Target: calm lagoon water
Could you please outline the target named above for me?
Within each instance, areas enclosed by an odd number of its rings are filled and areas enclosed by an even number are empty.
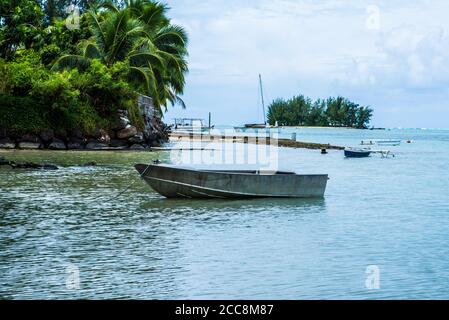
[[[384,299],[409,298],[414,299],[449,298],[449,130],[402,130],[368,131],[336,129],[296,129],[298,140],[355,146],[361,139],[391,138],[414,141],[397,147],[382,147],[394,151],[397,157],[384,159],[377,155],[364,159],[344,159],[342,151],[332,151],[322,156],[318,150],[279,149],[280,167],[306,173],[328,173],[330,178],[324,199],[312,200],[167,200],[155,193],[139,178],[132,165],[138,162],[148,162],[157,158],[169,162],[169,152],[102,152],[0,151],[0,155],[13,160],[46,161],[63,166],[59,171],[44,171],[0,169],[0,299],[77,299],[81,298],[154,299],[273,299]],[[366,288],[367,268],[374,264],[380,272],[379,290]],[[67,280],[79,270],[79,289],[67,285]],[[94,167],[78,166],[92,159],[99,164]],[[288,137],[292,128],[281,132]]]

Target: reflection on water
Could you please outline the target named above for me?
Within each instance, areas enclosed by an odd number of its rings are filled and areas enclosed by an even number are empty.
[[[225,212],[231,210],[244,211],[247,213],[262,211],[260,210],[277,212],[281,208],[284,210],[294,209],[294,211],[299,211],[305,213],[318,210],[318,208],[323,209],[325,203],[325,199],[310,199],[288,198],[283,199],[275,198],[249,199],[233,199],[229,200],[223,199],[200,199],[192,200],[180,198],[178,199],[169,199],[162,198],[142,203],[141,208],[146,209],[161,208],[162,206],[166,209],[175,210],[181,210],[185,209],[194,210],[194,212],[208,212],[212,211]]]
[[[185,200],[165,199],[151,190],[139,177],[133,167],[135,163],[147,163],[157,158],[168,161],[166,153],[131,152],[115,153],[73,152],[0,152],[5,157],[18,161],[47,161],[62,166],[58,171],[44,171],[0,169],[0,298],[50,299],[109,298],[166,299],[227,298],[283,298],[288,299],[311,298],[446,298],[449,291],[449,243],[448,186],[447,160],[449,156],[449,147],[438,131],[434,141],[425,134],[421,140],[416,132],[414,144],[396,147],[397,158],[383,159],[376,157],[345,160],[341,152],[332,151],[325,156],[314,150],[280,149],[280,159],[284,168],[303,173],[329,173],[330,178],[324,199]],[[380,270],[380,290],[369,290],[365,287],[366,267],[375,264]],[[75,277],[72,270],[79,270],[79,289],[73,289],[67,282]],[[88,167],[80,165],[95,160],[98,166]],[[337,132],[337,141],[349,134]],[[347,144],[358,140],[360,136],[351,136]]]

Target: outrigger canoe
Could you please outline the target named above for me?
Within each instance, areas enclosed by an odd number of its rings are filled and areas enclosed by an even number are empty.
[[[289,198],[311,198],[324,196],[328,178],[328,174],[297,174],[293,172],[279,171],[237,170],[200,170],[176,166],[151,164],[152,165],[138,164],[134,166],[143,179],[158,193],[168,198],[257,198],[266,197]]]

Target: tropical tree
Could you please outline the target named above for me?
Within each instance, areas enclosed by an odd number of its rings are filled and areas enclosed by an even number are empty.
[[[37,1],[33,0],[0,0],[0,57],[1,57],[7,60],[12,60],[17,50],[21,48],[34,48],[38,49],[43,46],[44,42],[41,25],[43,13]]]
[[[356,116],[356,126],[359,128],[367,128],[368,123],[369,123],[373,113],[373,111],[371,108],[367,107],[359,107],[361,108],[357,109]]]
[[[42,9],[45,15],[45,23],[48,25],[54,24],[55,20],[60,20],[64,18],[68,15],[70,6],[72,5],[78,9],[80,13],[84,13],[87,9],[95,7],[105,2],[103,0],[39,0]]]
[[[287,100],[278,98],[271,103],[268,108],[268,121],[272,126],[277,121],[279,125],[296,126],[300,125],[313,126],[341,126],[357,128],[366,128],[372,116],[373,110],[368,107],[362,107],[355,103],[343,97],[331,97],[325,100],[319,99],[313,102],[310,98],[299,95]]]
[[[85,69],[93,59],[97,59],[110,68],[115,62],[127,62],[129,66],[128,71],[128,79],[134,86],[136,90],[152,97],[156,108],[167,107],[168,103],[174,104],[179,103],[185,108],[184,101],[179,97],[183,92],[185,81],[185,75],[188,70],[186,58],[187,54],[187,36],[183,28],[172,24],[166,15],[167,6],[148,0],[126,0],[123,8],[119,8],[112,3],[105,3],[102,8],[87,11],[86,16],[93,35],[89,40],[83,41],[80,47],[80,54],[76,55],[71,54],[60,57],[53,67],[54,69],[71,68]]]

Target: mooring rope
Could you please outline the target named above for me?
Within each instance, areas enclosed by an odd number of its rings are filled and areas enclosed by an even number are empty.
[[[136,178],[135,180],[131,182],[128,186],[112,197],[106,199],[105,201],[109,201],[116,198],[120,196],[129,190],[138,180]],[[153,161],[153,163],[148,164],[144,171],[139,175],[139,178],[142,178],[146,173],[152,164],[159,163],[158,159],[157,161]]]

